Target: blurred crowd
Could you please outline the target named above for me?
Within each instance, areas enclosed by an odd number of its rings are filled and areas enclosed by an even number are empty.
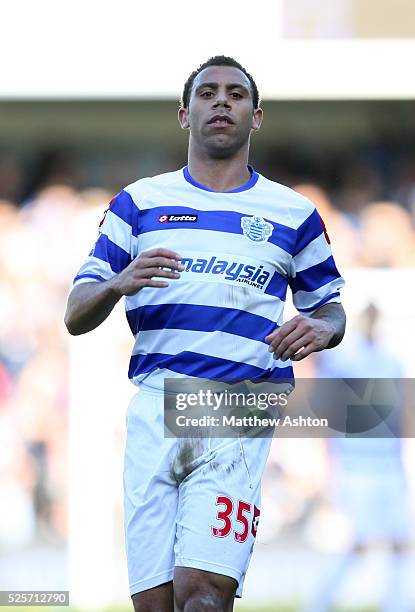
[[[69,387],[68,382],[68,336],[63,324],[63,314],[72,279],[89,251],[97,235],[98,224],[109,201],[122,184],[110,191],[99,188],[79,188],[68,168],[49,173],[32,193],[24,193],[19,180],[19,169],[10,163],[8,170],[2,162],[0,172],[0,262],[0,498],[7,501],[0,505],[0,553],[25,547],[37,542],[64,543],[67,536],[67,513],[68,491],[67,468]],[[364,201],[364,189],[356,189],[355,196],[360,205],[352,211],[334,206],[330,193],[316,181],[292,182],[291,186],[314,202],[323,218],[331,239],[335,259],[340,269],[355,267],[397,268],[415,266],[415,171],[413,167],[396,192],[402,198],[395,201]],[[289,538],[293,526],[306,525],[315,504],[320,503],[320,515],[315,514],[315,521],[322,520],[325,510],[320,498],[326,486],[330,464],[327,448],[319,441],[300,440],[302,454],[298,455],[299,442],[286,440],[271,456],[265,483],[273,481],[274,486],[266,488],[265,501],[274,512],[264,524],[263,538],[271,540],[283,531]],[[326,371],[327,363],[313,361],[314,374]],[[274,174],[263,171],[269,178],[280,180],[276,168]],[[126,346],[125,361],[119,367],[127,370],[128,350]],[[331,527],[336,530],[336,518],[333,514]],[[311,460],[305,460],[309,446]]]
[[[67,295],[75,272],[93,244],[100,215],[111,197],[109,193],[96,190],[76,191],[69,186],[55,184],[43,188],[21,207],[7,200],[0,200],[0,449],[0,498],[8,502],[0,504],[0,550],[24,546],[34,541],[64,542],[67,532],[67,493],[68,401],[68,337],[63,324],[63,316]]]

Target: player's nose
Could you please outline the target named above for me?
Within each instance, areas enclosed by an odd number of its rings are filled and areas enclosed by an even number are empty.
[[[230,102],[228,98],[225,93],[221,94],[223,93],[218,92],[214,102],[214,107],[223,106],[230,107]]]

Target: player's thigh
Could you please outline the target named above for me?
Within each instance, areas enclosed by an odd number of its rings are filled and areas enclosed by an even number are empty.
[[[172,581],[166,583],[150,589],[132,595],[132,600],[134,608],[134,612],[153,612],[157,609],[157,612],[174,612],[173,583]]]
[[[182,482],[179,488],[179,501],[175,550],[175,566],[202,570],[234,579],[238,584],[236,595],[241,597],[244,578],[250,561],[255,540],[260,511],[260,492],[262,475],[270,444],[270,439],[242,440],[238,439],[220,441],[205,461]]]
[[[172,580],[174,567],[174,544],[176,533],[176,513],[178,501],[177,485],[169,476],[173,440],[164,440],[162,399],[142,391],[130,404],[128,411],[124,474],[124,513],[125,539],[130,589],[130,595],[150,590]]]
[[[195,610],[211,610],[217,612],[231,612],[233,609],[233,605],[235,594],[238,584],[235,579],[223,575],[197,569],[184,567],[175,567],[174,580],[173,579],[175,612],[181,612],[186,609]]]

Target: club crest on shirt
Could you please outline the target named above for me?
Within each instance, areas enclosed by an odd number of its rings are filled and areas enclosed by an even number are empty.
[[[255,216],[250,217],[241,217],[241,225],[244,235],[251,240],[257,242],[264,242],[268,240],[272,233],[273,229],[272,224],[266,221],[261,217]]]

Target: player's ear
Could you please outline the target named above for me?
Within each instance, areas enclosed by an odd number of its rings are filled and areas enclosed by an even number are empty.
[[[263,119],[263,112],[261,108],[257,108],[254,112],[253,114],[251,128],[255,131],[259,130]]]
[[[188,109],[182,107],[181,106],[178,112],[178,119],[181,125],[182,129],[187,129],[191,126],[190,125],[188,117]]]

